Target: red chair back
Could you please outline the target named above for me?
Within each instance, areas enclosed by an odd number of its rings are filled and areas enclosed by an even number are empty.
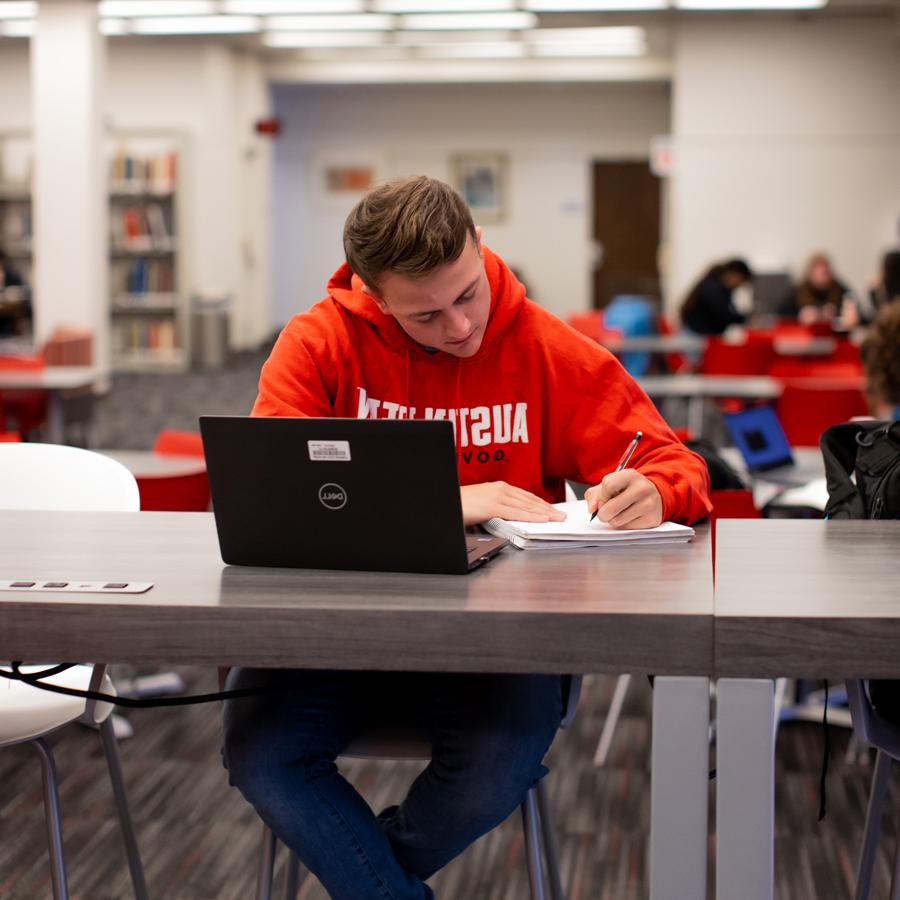
[[[738,343],[729,342],[720,337],[709,337],[700,368],[701,374],[714,375],[762,375],[767,373],[774,358],[773,338],[770,334],[747,333],[744,340]]]
[[[47,413],[47,401],[45,392],[33,390],[15,390],[0,395],[4,413],[0,417],[0,427],[4,427],[7,416],[15,421],[18,432],[25,433],[34,431],[44,423]],[[36,353],[26,355],[0,355],[0,370],[9,371],[31,371],[43,369],[45,365],[44,357]]]
[[[593,311],[585,313],[573,313],[568,316],[567,323],[573,328],[591,339],[599,342],[603,328],[602,322],[603,322],[602,312],[598,311]]]
[[[161,511],[204,512],[209,508],[210,492],[208,477],[205,471],[186,475],[149,477],[136,477],[140,495],[140,508],[144,511]]]
[[[0,431],[0,443],[7,442],[15,443],[16,442],[21,442],[21,435],[17,432],[10,432]]]
[[[172,430],[162,430],[158,435],[152,451],[160,454],[204,457],[204,453],[201,435],[195,432],[188,432]]]
[[[789,441],[796,446],[817,446],[822,432],[832,425],[844,422],[856,416],[867,416],[869,411],[864,394],[859,387],[839,381],[812,379],[785,380],[783,392],[776,402],[776,409]]]
[[[712,557],[713,567],[715,567],[716,539],[716,523],[718,518],[748,518],[752,519],[761,518],[762,514],[755,506],[751,490],[712,490],[709,496],[713,507],[710,517]]]
[[[22,355],[0,355],[0,369],[7,371],[22,370],[33,370],[42,369],[46,366],[43,356],[35,354]]]

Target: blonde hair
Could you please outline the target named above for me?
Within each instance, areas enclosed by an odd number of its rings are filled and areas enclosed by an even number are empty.
[[[345,223],[343,241],[348,267],[369,286],[377,290],[379,276],[388,271],[413,277],[425,275],[442,265],[459,259],[469,236],[476,241],[476,231],[470,211],[460,194],[447,184],[424,175],[387,181],[370,192],[352,209]]]

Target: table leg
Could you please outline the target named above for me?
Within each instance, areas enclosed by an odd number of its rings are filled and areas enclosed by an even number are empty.
[[[64,440],[64,420],[62,398],[59,391],[49,391],[47,401],[47,419],[45,429],[45,436],[47,443],[56,444],[62,444]]]
[[[650,900],[706,900],[709,755],[709,679],[699,677],[657,677],[654,682],[651,763],[651,824],[649,864]]]
[[[701,395],[691,395],[688,399],[688,429],[692,438],[702,438],[705,403],[705,397]]]
[[[716,880],[716,900],[772,900],[774,891],[774,681],[765,679],[718,679],[716,706],[717,713]]]

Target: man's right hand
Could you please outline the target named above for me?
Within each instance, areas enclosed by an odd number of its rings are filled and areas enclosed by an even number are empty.
[[[541,498],[523,489],[518,488],[502,481],[463,486],[461,494],[464,522],[466,526],[480,524],[494,517],[512,520],[535,522],[564,521],[566,516]]]

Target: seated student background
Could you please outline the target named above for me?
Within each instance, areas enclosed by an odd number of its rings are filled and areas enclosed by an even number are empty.
[[[742,325],[747,319],[751,309],[741,309],[735,302],[735,291],[752,281],[753,275],[747,263],[743,259],[736,258],[714,265],[701,277],[688,294],[679,312],[683,327],[696,334],[707,335],[722,335],[731,325]]]
[[[894,420],[900,419],[900,297],[880,309],[860,349],[866,376],[866,391],[872,415],[879,419]]]
[[[287,324],[263,369],[253,415],[450,419],[455,426],[464,521],[471,526],[493,517],[542,521],[565,518],[550,503],[564,499],[565,478],[590,484],[587,504],[614,527],[650,527],[666,519],[689,522],[709,514],[708,477],[704,462],[678,441],[646,396],[611,354],[526,298],[524,288],[501,259],[485,246],[459,193],[436,179],[416,177],[389,182],[373,190],[349,213],[344,232],[345,263],[331,276],[326,298]],[[542,762],[562,715],[561,677],[233,669],[227,683],[231,689],[272,683],[289,687],[265,696],[231,701],[225,705],[225,759],[231,779],[277,835],[321,881],[333,899],[356,900],[378,896],[415,900],[434,897],[425,880],[516,809],[530,787],[547,772]],[[432,740],[432,760],[400,803],[375,814],[337,771],[334,760],[353,737],[374,723],[399,719],[414,724]],[[628,470],[614,472],[618,459],[639,429],[644,436]]]
[[[818,252],[811,255],[807,261],[802,279],[782,301],[779,312],[784,318],[793,318],[803,324],[822,322],[838,325],[845,321],[848,327],[854,327],[859,321],[859,310],[857,302],[847,286],[836,277],[829,257],[824,253]]]
[[[884,254],[881,261],[879,276],[870,290],[869,297],[871,308],[876,311],[895,300],[900,299],[900,251],[894,249]]]
[[[30,332],[31,312],[31,305],[24,279],[11,263],[2,248],[0,248],[0,337],[13,337],[19,334]]]

